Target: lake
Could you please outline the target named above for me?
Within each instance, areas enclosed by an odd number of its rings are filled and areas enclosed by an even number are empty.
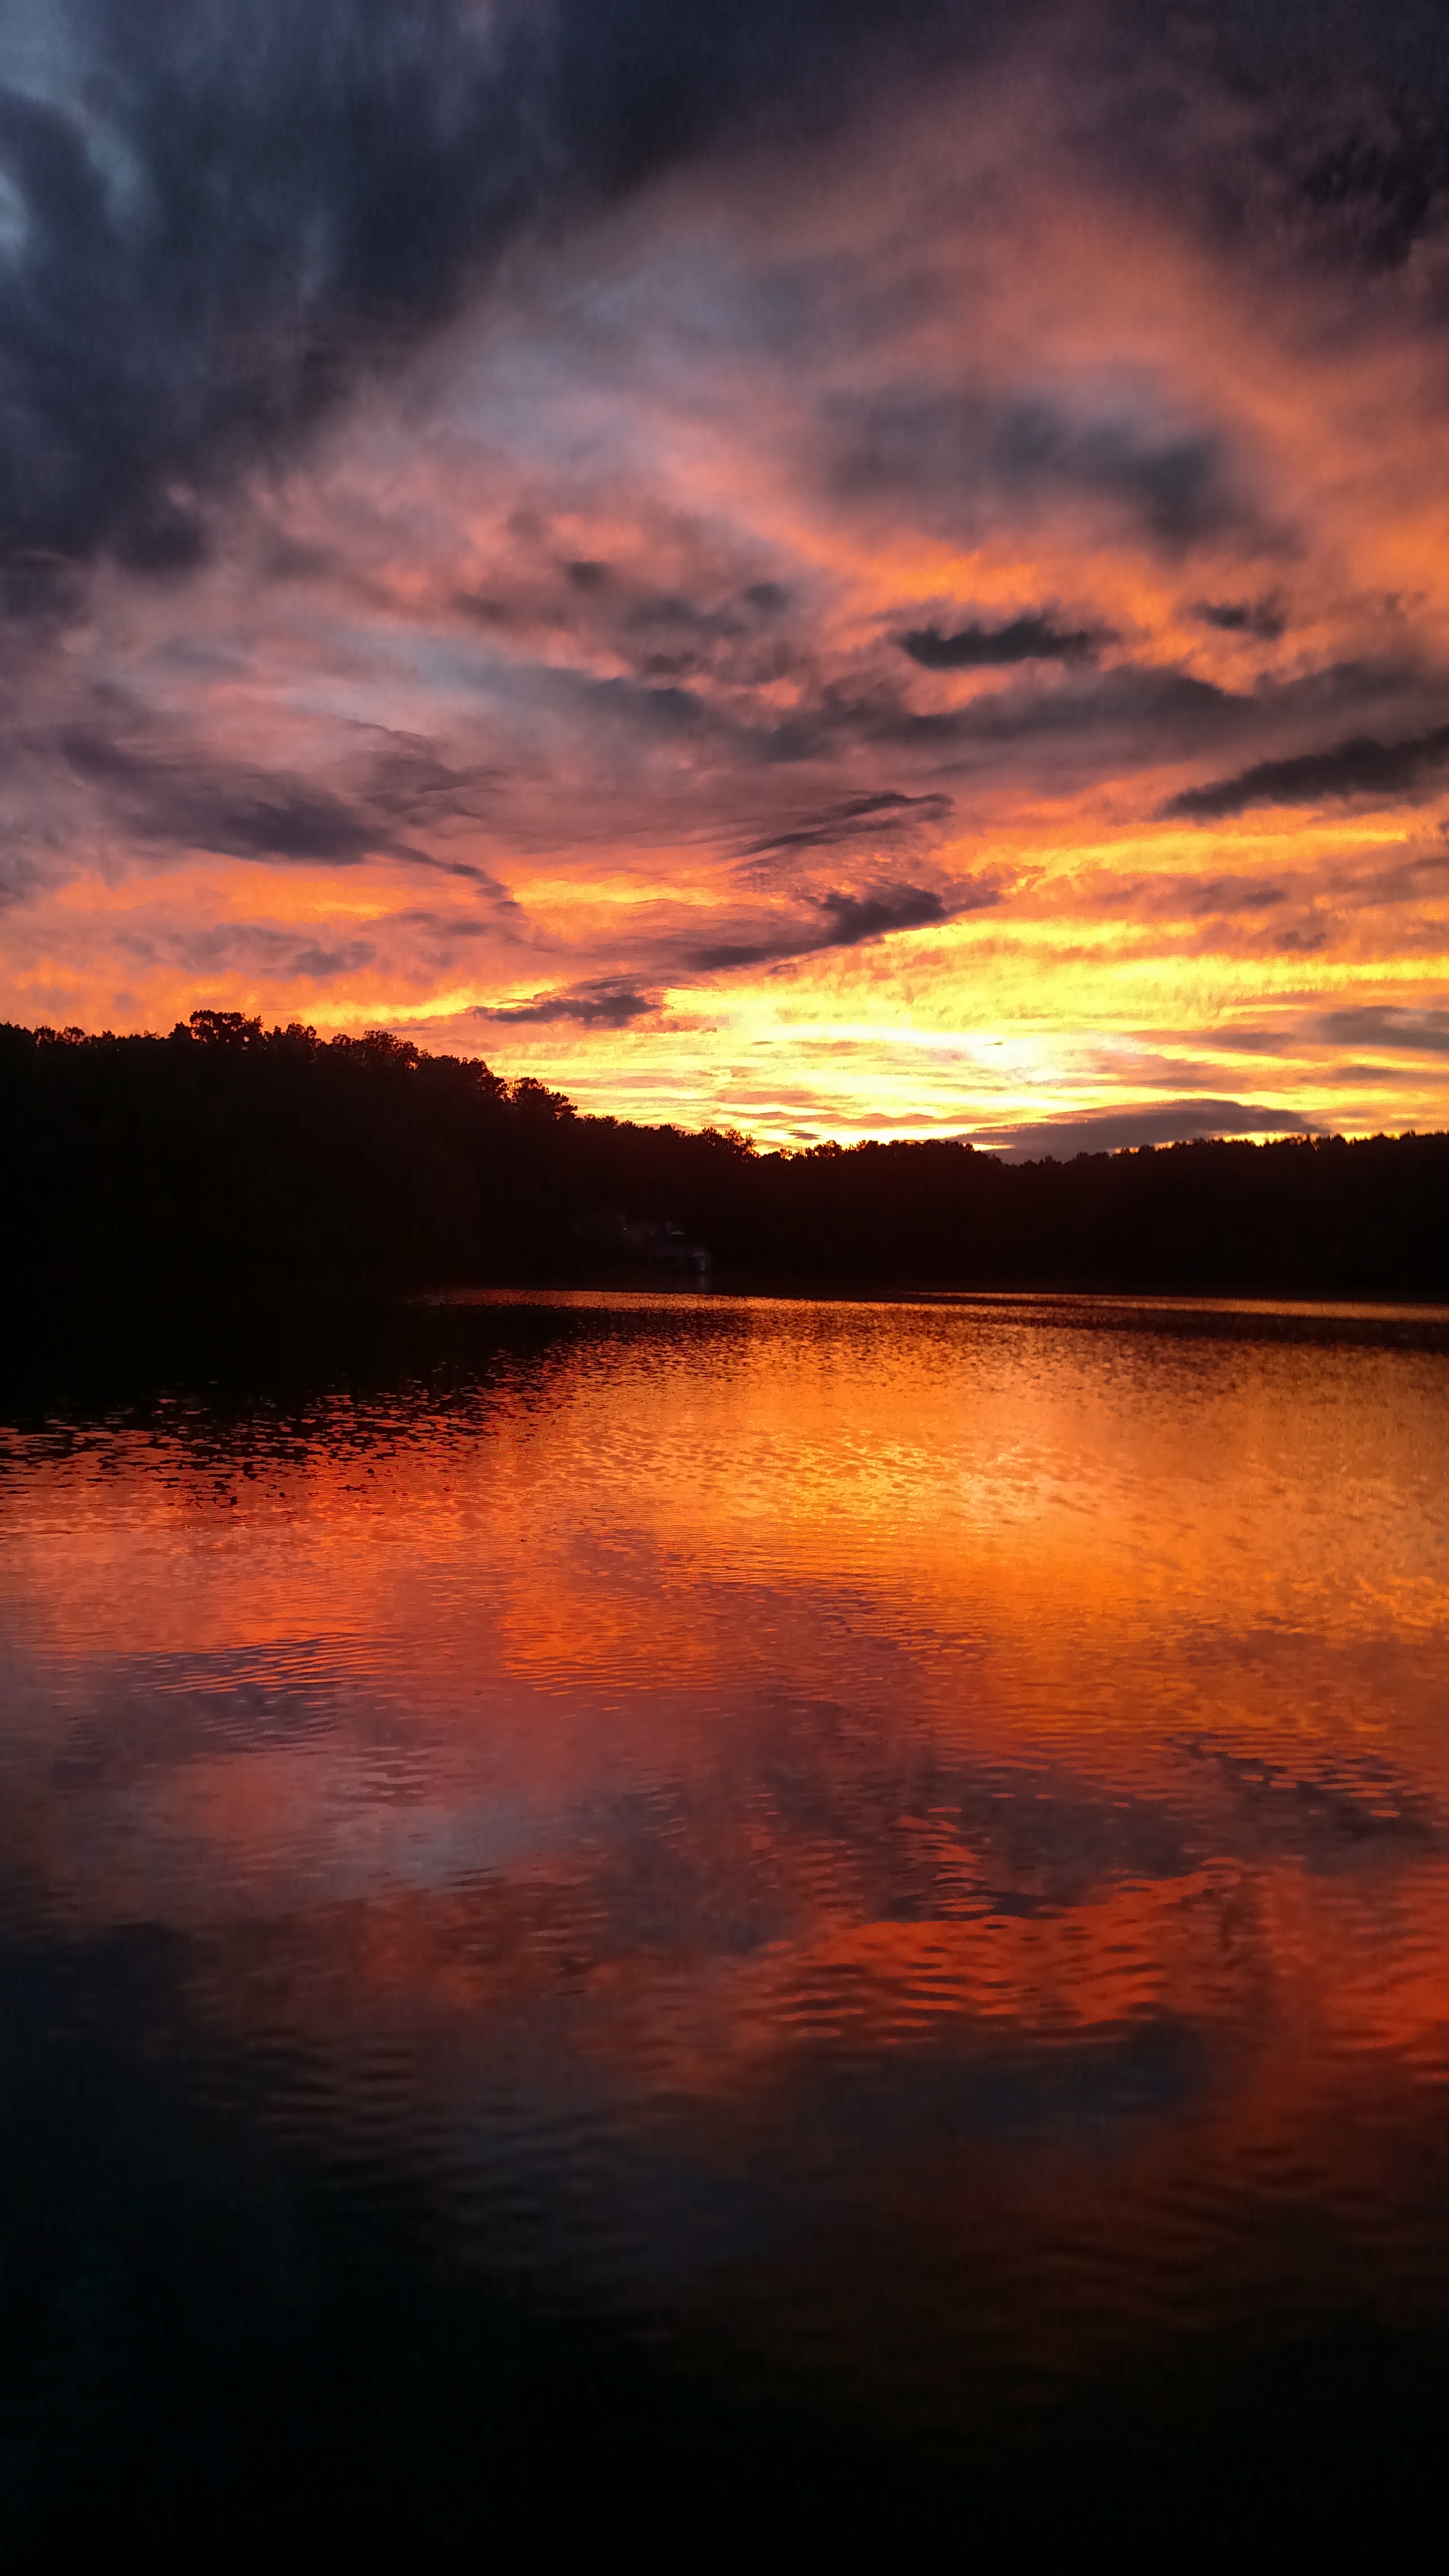
[[[13,2532],[42,2552],[73,2536],[495,2540],[504,2518],[700,2551],[716,2536],[953,2529],[961,2548],[1109,2535],[1180,2545],[1387,2527],[1437,2489],[1449,2331],[1449,1313],[1052,1298],[862,1303],[556,1292],[420,1308],[381,1361],[82,1404],[16,1406],[0,1441],[0,1992],[4,2017],[0,2495]]]

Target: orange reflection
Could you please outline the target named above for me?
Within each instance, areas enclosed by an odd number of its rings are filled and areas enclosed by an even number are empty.
[[[1084,1330],[1051,1308],[858,1306],[559,1297],[554,1340],[472,1382],[221,1425],[174,1408],[149,1429],[10,1440],[0,1531],[7,1667],[3,1840],[10,1876],[71,1931],[143,1921],[186,1936],[193,2006],[228,2042],[319,2067],[297,2119],[448,2140],[447,2172],[470,2170],[473,2100],[515,2101],[530,2136],[592,2103],[599,2175],[640,2153],[688,2170],[697,2196],[774,2173],[818,2212],[789,2258],[744,2252],[690,2290],[731,2337],[874,2370],[916,2333],[954,2386],[989,2310],[995,2351],[1036,2372],[1301,2295],[1312,2241],[1312,2290],[1400,2319],[1437,2294],[1404,2211],[1430,2186],[1449,2034],[1442,1686],[1444,1360],[1410,1351],[1171,1336],[1133,1308]],[[851,2306],[862,2228],[892,2248],[875,2306]],[[1075,2307],[1038,2295],[1044,2243],[1071,2242]]]

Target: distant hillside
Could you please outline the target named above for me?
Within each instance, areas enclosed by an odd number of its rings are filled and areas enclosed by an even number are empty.
[[[742,1136],[588,1118],[536,1081],[505,1084],[480,1063],[426,1054],[383,1033],[320,1042],[314,1033],[201,1010],[168,1037],[118,1037],[0,1027],[0,1165],[10,1285],[32,1298],[272,1293],[328,1283],[385,1292],[451,1284],[693,1275],[693,1246],[708,1248],[717,1284],[811,1287],[1079,1287],[1200,1292],[1449,1297],[1449,1136],[1192,1144],[1009,1166],[957,1142],[897,1143],[761,1154]]]

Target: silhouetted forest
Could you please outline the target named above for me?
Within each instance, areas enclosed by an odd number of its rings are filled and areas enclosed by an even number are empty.
[[[0,1026],[0,1161],[10,1281],[38,1303],[78,1294],[185,1299],[349,1286],[383,1294],[451,1285],[694,1276],[692,1246],[709,1249],[716,1285],[812,1288],[1016,1287],[1435,1297],[1449,1296],[1449,1135],[1193,1144],[1011,1165],[949,1140],[761,1153],[743,1136],[587,1117],[535,1080],[505,1083],[481,1063],[428,1054],[385,1033],[320,1042],[313,1031],[201,1010],[167,1036],[98,1036]]]

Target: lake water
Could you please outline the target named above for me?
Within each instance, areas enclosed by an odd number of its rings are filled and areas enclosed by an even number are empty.
[[[1437,2479],[1449,2320],[1449,1316],[1020,1299],[882,1305],[564,1293],[468,1301],[414,1317],[415,1348],[337,1376],[17,1419],[0,1440],[0,1994],[5,2020],[0,2495],[15,2530],[50,2548],[67,2531],[486,2537],[505,2512],[648,2535],[682,2493],[691,2556],[715,2533],[956,2515],[960,2544],[1110,2531],[1180,2540],[1385,2524]]]

